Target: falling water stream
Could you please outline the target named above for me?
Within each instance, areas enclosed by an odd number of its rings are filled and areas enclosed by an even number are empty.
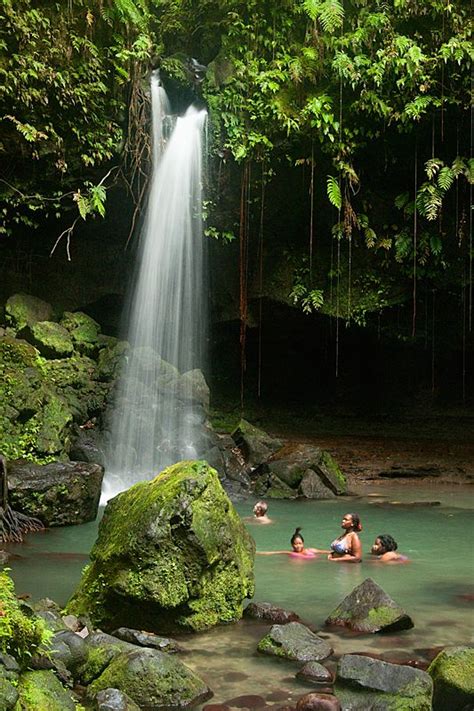
[[[149,478],[166,466],[181,459],[195,458],[199,454],[201,431],[205,416],[197,391],[203,392],[206,386],[201,373],[206,326],[204,248],[202,236],[201,189],[202,137],[207,113],[191,106],[183,116],[177,118],[168,138],[163,127],[170,124],[169,105],[158,78],[154,76],[151,83],[153,122],[153,169],[146,216],[140,238],[136,275],[127,313],[126,339],[130,344],[124,368],[114,394],[112,407],[109,415],[111,436],[106,464],[104,498],[108,498],[139,480]]]

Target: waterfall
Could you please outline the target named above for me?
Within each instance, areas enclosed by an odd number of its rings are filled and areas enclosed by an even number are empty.
[[[136,274],[128,310],[128,325],[126,339],[130,344],[123,370],[114,391],[110,415],[110,440],[107,453],[104,498],[108,498],[138,481],[154,476],[164,467],[181,459],[195,458],[202,448],[202,429],[206,417],[203,405],[207,388],[201,372],[206,334],[206,302],[204,283],[204,248],[202,230],[201,189],[202,136],[207,114],[191,106],[183,117],[178,117],[166,141],[166,115],[169,111],[164,92],[156,77],[152,77],[153,145],[153,169],[144,224],[140,237]]]

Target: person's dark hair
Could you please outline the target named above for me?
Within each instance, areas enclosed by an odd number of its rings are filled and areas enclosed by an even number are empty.
[[[302,529],[299,527],[298,526],[295,530],[295,531],[290,540],[290,542],[293,546],[294,541],[295,543],[296,538],[300,538],[303,543],[304,543],[304,539],[300,532],[301,532]]]
[[[354,530],[354,531],[359,532],[362,530],[362,526],[360,518],[358,514],[356,513],[351,513],[347,514],[350,515],[352,519],[352,526]]]
[[[398,547],[397,543],[391,535],[387,534],[382,534],[377,536],[377,537],[380,542],[384,552],[396,551]]]

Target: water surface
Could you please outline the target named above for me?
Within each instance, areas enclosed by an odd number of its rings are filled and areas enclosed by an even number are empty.
[[[294,610],[306,621],[328,638],[337,655],[350,651],[364,651],[383,655],[387,659],[399,661],[418,660],[426,663],[437,646],[474,643],[473,552],[474,511],[472,487],[425,487],[421,490],[413,488],[375,485],[364,491],[369,496],[340,498],[329,501],[270,501],[269,514],[274,522],[270,525],[247,523],[259,550],[289,549],[289,539],[296,526],[301,526],[307,547],[325,548],[339,532],[342,514],[357,510],[363,522],[362,540],[365,553],[378,533],[391,533],[398,541],[400,551],[409,556],[410,563],[403,565],[382,565],[372,561],[368,555],[360,566],[329,563],[324,557],[303,561],[283,556],[256,556],[256,600],[267,601]],[[268,629],[267,625],[243,621],[238,624],[222,627],[200,635],[186,637],[181,641],[187,651],[183,660],[206,680],[215,693],[212,703],[228,702],[243,694],[258,694],[270,705],[281,706],[292,702],[309,688],[293,678],[300,665],[258,655],[255,650],[258,640]],[[76,586],[98,528],[95,524],[53,530],[29,537],[23,546],[9,546],[20,557],[10,563],[18,594],[28,592],[34,600],[47,595],[63,605]],[[324,621],[338,603],[357,585],[369,575],[409,613],[415,623],[414,629],[388,635],[357,636],[324,628]],[[250,514],[254,500],[237,504],[236,508],[243,517]],[[441,501],[441,506],[410,506],[410,501]]]

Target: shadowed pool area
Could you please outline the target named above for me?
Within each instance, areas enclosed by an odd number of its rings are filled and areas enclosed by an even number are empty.
[[[256,601],[267,601],[294,611],[330,642],[336,656],[349,651],[378,653],[388,660],[405,662],[416,660],[423,665],[432,657],[434,648],[456,644],[471,644],[474,640],[474,588],[472,576],[474,554],[470,540],[474,524],[473,487],[397,486],[392,483],[365,487],[363,495],[326,501],[269,501],[269,515],[274,522],[269,526],[249,521],[248,527],[260,551],[289,549],[289,539],[296,526],[301,526],[307,547],[326,548],[339,533],[342,514],[357,511],[363,523],[362,540],[365,560],[359,565],[329,563],[324,555],[308,560],[296,560],[286,556],[255,556]],[[256,707],[263,703],[280,706],[291,703],[309,687],[293,678],[300,665],[257,655],[255,646],[269,626],[244,620],[240,623],[180,639],[186,651],[183,661],[203,677],[216,694],[211,703],[227,703],[231,706]],[[97,533],[97,523],[55,530],[28,537],[22,546],[8,546],[17,557],[9,562],[19,595],[26,593],[34,600],[47,596],[63,605],[75,587]],[[372,577],[414,619],[414,629],[385,635],[355,635],[344,630],[324,629],[324,620],[345,596],[367,577]],[[384,565],[372,560],[369,551],[374,538],[381,533],[391,533],[411,562],[403,565]],[[251,516],[254,499],[235,504],[240,516]],[[255,695],[262,699],[239,699],[243,695]]]

